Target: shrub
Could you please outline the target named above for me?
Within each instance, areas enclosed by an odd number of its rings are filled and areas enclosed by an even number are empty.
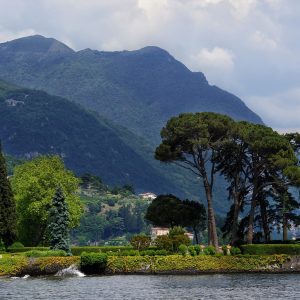
[[[5,252],[6,248],[5,250],[5,246],[2,240],[0,238],[0,250],[1,252]]]
[[[155,240],[155,242],[154,242],[157,248],[161,250],[172,251],[173,249],[173,245],[172,240],[169,236],[165,235],[161,235],[163,236],[158,236]]]
[[[204,250],[204,254],[207,255],[214,255],[216,254],[216,250],[214,246],[207,246]]]
[[[164,249],[160,250],[157,250],[155,251],[155,255],[162,256],[167,256],[168,255],[168,251]]]
[[[232,247],[230,250],[231,255],[240,255],[241,253],[241,252],[240,248],[236,247]]]
[[[11,250],[24,248],[24,245],[20,242],[15,242],[10,246],[7,248]]]
[[[197,255],[199,255],[201,252],[201,247],[199,245],[195,245],[194,247],[194,251],[195,250]]]
[[[142,251],[141,254],[143,256],[155,256],[156,252],[155,250],[144,250],[146,251]]]
[[[97,253],[89,252],[91,253],[83,252],[81,255],[80,266],[82,271],[87,274],[99,274],[104,272],[107,264],[107,254],[103,253]]]
[[[250,245],[242,245],[241,248],[243,254],[258,255],[268,255],[279,254],[296,255],[300,255],[300,245],[298,244],[252,244]]]
[[[185,256],[186,255],[188,251],[188,247],[184,244],[180,244],[182,245],[179,245],[178,250],[181,255]]]
[[[136,235],[131,238],[130,243],[133,247],[134,249],[139,250],[144,250],[149,247],[151,242],[151,238],[149,236],[141,235]]]
[[[184,235],[185,231],[186,232],[182,227],[178,226],[174,226],[174,227],[170,229],[168,236],[171,238],[175,237],[173,236]]]
[[[136,256],[140,255],[139,251],[137,250],[130,250],[128,251],[127,252],[127,256]]]
[[[185,246],[189,246],[191,243],[190,238],[185,235],[177,235],[172,237],[173,251],[176,252],[179,250],[179,246],[182,244],[187,245]]]
[[[195,247],[193,246],[189,246],[188,249],[189,254],[192,256],[196,256],[197,254],[195,250]]]
[[[61,250],[50,250],[44,251],[36,250],[33,250],[26,252],[23,254],[27,257],[62,257],[67,256],[67,253],[65,251]]]

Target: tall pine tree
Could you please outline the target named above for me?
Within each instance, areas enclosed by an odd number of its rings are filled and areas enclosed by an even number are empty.
[[[69,216],[68,209],[64,194],[62,188],[58,187],[54,196],[52,200],[52,206],[49,213],[49,223],[48,227],[50,240],[50,249],[55,250],[63,250],[69,255],[71,255],[70,245],[69,238],[69,225],[70,221]]]
[[[5,247],[7,247],[12,244],[16,237],[16,204],[13,195],[10,183],[7,177],[7,172],[4,157],[2,153],[1,144],[0,145],[0,239],[4,243]]]

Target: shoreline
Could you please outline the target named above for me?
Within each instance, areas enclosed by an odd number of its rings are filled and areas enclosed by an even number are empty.
[[[232,274],[236,273],[241,274],[279,274],[300,273],[300,256],[277,255],[259,256],[199,256],[190,256],[172,255],[170,256],[156,256],[152,257],[130,256],[110,256],[104,272],[96,275],[108,276],[119,275],[202,275],[225,274]],[[29,274],[31,277],[53,275],[62,270],[74,266],[80,270],[80,256],[73,256],[71,257],[55,257],[33,258],[25,258],[16,262],[10,261],[13,269],[1,272],[0,278],[13,276],[22,277]]]

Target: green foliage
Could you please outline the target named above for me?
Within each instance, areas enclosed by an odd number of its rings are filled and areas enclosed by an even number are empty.
[[[28,265],[28,263],[26,257],[22,255],[15,255],[13,256],[9,254],[2,254],[2,258],[0,260],[0,276],[6,276],[10,275],[10,276],[18,274],[20,271],[21,270]]]
[[[163,236],[159,236],[155,239],[154,243],[158,249],[163,250],[169,251],[173,251],[173,243],[171,238],[167,235],[161,235]]]
[[[20,249],[24,248],[24,245],[20,242],[15,242],[10,246],[8,248],[9,250]]]
[[[231,247],[230,251],[231,255],[240,255],[242,253],[240,249],[241,248],[235,247]]]
[[[213,203],[213,188],[215,175],[218,171],[214,162],[220,147],[228,138],[229,134],[234,122],[230,117],[212,112],[204,112],[200,113],[187,113],[181,114],[168,120],[166,125],[161,132],[162,143],[156,148],[155,155],[156,159],[166,163],[170,163],[174,162],[183,168],[188,169],[196,176],[201,178],[205,191],[207,205],[209,208],[207,222],[208,220],[209,243],[217,247],[218,245],[218,240]]]
[[[170,194],[171,195],[160,195],[155,199],[151,203],[148,208],[145,218],[153,224],[157,226],[170,227],[178,226],[185,227],[193,227],[194,229],[198,228],[201,230],[205,229],[206,215],[206,211],[204,205],[198,202],[186,200],[182,201],[175,196]]]
[[[87,274],[96,274],[103,273],[105,270],[107,263],[108,256],[104,253],[96,253],[90,252],[92,253],[82,252],[81,257],[80,266],[82,271]]]
[[[191,244],[191,240],[187,236],[183,234],[184,235],[176,235],[171,238],[173,246],[173,251],[176,252],[178,251],[180,245],[183,245],[181,244],[188,246]]]
[[[51,250],[61,250],[65,251],[69,255],[71,255],[70,247],[69,234],[69,226],[70,220],[67,203],[65,201],[65,197],[63,193],[62,188],[59,186],[53,198],[52,202],[52,206],[49,213],[49,223],[48,227],[50,247]]]
[[[270,255],[279,254],[296,255],[300,255],[300,245],[298,244],[252,244],[250,245],[242,245],[241,248],[243,254],[258,255]]]
[[[197,253],[194,246],[189,246],[188,249],[189,254],[192,256],[196,256],[197,254]]]
[[[214,246],[207,246],[204,250],[204,254],[207,255],[215,255],[217,252]]]
[[[148,206],[148,202],[141,198],[130,193],[125,193],[121,192],[115,195],[111,193],[110,189],[100,191],[88,188],[88,189],[81,188],[80,193],[80,197],[85,208],[84,213],[80,221],[80,226],[72,231],[71,234],[73,242],[82,246],[95,243],[101,244],[120,245],[126,245],[134,235],[142,233],[147,234],[149,231],[149,226],[144,219],[145,214]],[[114,204],[114,206],[109,206],[111,200]]]
[[[172,227],[169,231],[168,237],[169,236],[171,238],[173,238],[178,235],[184,235],[186,231],[184,230],[185,229],[179,226],[176,226]]]
[[[286,255],[262,256],[230,256],[202,255],[193,257],[188,255],[169,255],[167,256],[146,256],[122,257],[112,256],[108,257],[108,262],[106,271],[111,274],[126,273],[140,273],[142,274],[147,273],[151,274],[168,273],[177,274],[182,271],[183,273],[190,272],[193,274],[197,273],[218,272],[245,272],[276,271],[280,271],[281,266],[291,258]]]
[[[89,253],[93,252],[95,253],[99,252],[106,253],[110,252],[115,253],[119,253],[121,252],[133,250],[132,246],[79,246],[81,247],[76,246],[75,247],[71,247],[71,251],[74,256],[79,256],[84,252]]]
[[[139,250],[144,250],[149,247],[151,242],[151,238],[149,236],[141,235],[136,235],[131,238],[130,243],[133,247],[135,249],[141,251]]]
[[[10,246],[7,250],[7,252],[14,253],[21,253],[35,250],[40,251],[47,251],[50,249],[47,247],[24,247],[24,246],[20,248],[12,248],[11,250]]]
[[[5,249],[5,245],[1,239],[0,240],[0,252],[3,252],[1,251],[5,252],[6,248]]]
[[[155,255],[160,256],[165,256],[169,254],[169,252],[167,250],[163,249],[161,250],[157,250],[155,251]]]
[[[194,245],[194,249],[197,255],[199,255],[201,253],[201,249],[199,245]]]
[[[10,183],[7,177],[7,173],[5,161],[4,157],[2,153],[1,142],[0,144],[0,239],[4,244],[6,248],[13,243],[16,237],[17,232],[16,225],[17,220],[16,217],[16,205]]]
[[[18,224],[19,240],[26,245],[38,245],[42,240],[46,238],[45,233],[49,216],[49,209],[51,205],[52,198],[55,193],[57,186],[61,185],[63,191],[68,205],[68,210],[70,217],[70,229],[78,225],[82,211],[82,207],[79,198],[75,193],[78,187],[79,181],[71,171],[66,170],[62,161],[58,156],[40,156],[15,168],[15,171],[11,181],[17,204]]]
[[[28,257],[62,257],[67,256],[67,253],[65,251],[61,250],[48,250],[44,251],[36,250],[32,250],[24,253],[25,256]]]
[[[184,244],[180,244],[178,247],[178,251],[181,255],[185,256],[188,252],[188,247]]]

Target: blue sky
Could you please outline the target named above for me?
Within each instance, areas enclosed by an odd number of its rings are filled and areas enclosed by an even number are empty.
[[[25,0],[0,0],[0,42],[32,34],[40,34],[60,40],[77,50],[88,48],[103,50],[133,50],[149,45],[161,46],[194,71],[203,71],[209,82],[233,93],[242,98],[248,106],[260,115],[266,124],[281,131],[289,131],[300,130],[300,0]]]

